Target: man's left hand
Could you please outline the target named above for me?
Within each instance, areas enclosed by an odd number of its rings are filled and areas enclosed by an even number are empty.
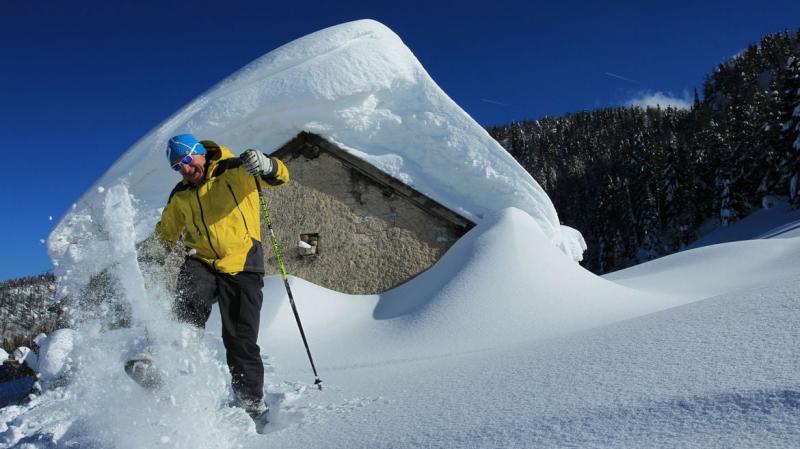
[[[267,156],[261,152],[253,149],[247,149],[240,157],[241,160],[246,170],[252,175],[264,175],[268,174],[272,171],[273,161]]]

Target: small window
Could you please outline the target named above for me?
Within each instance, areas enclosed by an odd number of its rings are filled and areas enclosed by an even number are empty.
[[[298,243],[298,252],[299,256],[304,257],[312,257],[314,256],[319,257],[320,252],[319,237],[319,233],[300,233],[300,239]]]

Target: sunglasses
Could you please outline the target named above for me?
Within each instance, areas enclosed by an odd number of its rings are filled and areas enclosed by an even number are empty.
[[[183,165],[191,163],[193,160],[192,154],[194,154],[196,145],[195,146],[191,148],[190,152],[183,157],[183,158],[173,165],[171,167],[175,172],[180,171]]]

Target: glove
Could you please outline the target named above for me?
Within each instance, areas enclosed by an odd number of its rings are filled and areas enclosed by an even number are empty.
[[[247,149],[240,157],[241,160],[246,170],[252,175],[257,175],[262,176],[271,173],[273,169],[273,160],[261,152],[253,149]]]
[[[143,263],[164,266],[170,250],[164,246],[160,240],[156,232],[155,232],[144,240],[136,244],[137,256],[137,260],[140,264]]]

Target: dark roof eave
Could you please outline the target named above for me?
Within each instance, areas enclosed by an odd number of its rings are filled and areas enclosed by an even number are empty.
[[[319,135],[302,130],[297,136],[269,155],[283,160],[289,156],[294,157],[304,149],[316,147],[324,150],[347,165],[380,185],[386,185],[399,195],[407,199],[425,211],[446,221],[466,232],[475,225],[472,221],[455,212],[367,162],[342,149]]]

